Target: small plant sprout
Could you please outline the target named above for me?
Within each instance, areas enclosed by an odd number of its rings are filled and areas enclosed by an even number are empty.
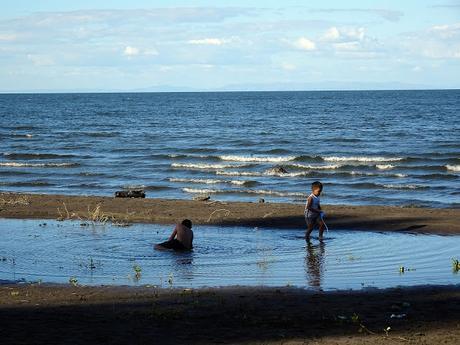
[[[388,338],[389,334],[390,330],[391,332],[391,327],[387,326],[389,327],[387,327],[383,329],[385,333],[385,334]]]
[[[90,270],[92,270],[96,268],[96,267],[92,258],[91,256],[90,260],[90,264],[89,266]]]
[[[404,274],[405,272],[416,271],[416,269],[414,268],[409,268],[404,266],[400,266],[399,268],[399,272],[400,274]]]
[[[354,323],[358,323],[360,321],[359,314],[358,316],[355,312],[351,317],[352,322]]]
[[[168,277],[168,283],[171,288],[173,285],[173,275],[171,272]]]
[[[458,273],[460,270],[460,262],[457,258],[453,258],[452,261],[452,268],[454,273]]]
[[[76,277],[70,277],[69,282],[71,284],[74,286],[78,286],[78,281]]]
[[[109,216],[102,211],[101,206],[102,205],[98,204],[93,211],[92,211],[88,205],[88,214],[87,218],[94,224],[99,223],[103,225],[109,221]]]
[[[134,264],[133,269],[135,273],[135,277],[138,281],[140,279],[142,270],[140,266],[139,265],[135,265]]]

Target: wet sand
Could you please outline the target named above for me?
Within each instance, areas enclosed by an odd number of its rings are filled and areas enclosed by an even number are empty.
[[[2,344],[204,344],[362,344],[458,344],[460,337],[460,287],[434,287],[346,292],[341,291],[324,293],[291,288],[218,288],[194,290],[162,289],[151,287],[79,287],[59,285],[19,285],[0,285],[0,333]],[[391,319],[392,314],[406,316]],[[385,330],[391,326],[387,336]]]
[[[359,291],[315,292],[292,288],[235,287],[200,289],[160,289],[153,287],[96,287],[38,284],[0,284],[0,338],[2,344],[212,344],[415,344],[458,344],[460,337],[460,286],[405,288]],[[150,199],[118,199],[106,197],[19,194],[3,193],[0,197],[0,218],[69,219],[86,219],[95,215],[94,210],[99,206],[99,214],[114,221],[123,221],[170,224],[190,217],[196,224],[206,224],[290,228],[304,228],[303,205],[292,204],[224,202]],[[383,231],[405,231],[421,233],[460,234],[459,209],[439,209],[361,206],[325,206],[329,228]],[[391,318],[391,314],[404,315],[400,318]],[[383,330],[392,327],[388,334]]]
[[[224,226],[273,227],[282,228],[305,228],[302,204],[244,202],[227,202],[159,199],[127,199],[108,197],[25,194],[14,193],[0,193],[0,218],[67,219],[89,219],[99,204],[100,214],[117,221],[172,224],[189,217],[195,224],[214,224]],[[342,206],[322,205],[327,214],[327,223],[330,229],[366,230],[377,231],[404,231],[416,233],[460,234],[460,209],[411,208],[384,206]]]

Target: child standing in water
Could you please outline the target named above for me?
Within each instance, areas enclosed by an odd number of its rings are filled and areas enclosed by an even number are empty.
[[[312,192],[308,197],[306,202],[305,211],[305,219],[307,224],[307,228],[305,236],[306,240],[309,241],[311,233],[317,224],[319,228],[319,239],[321,240],[323,237],[324,228],[324,224],[322,220],[326,214],[321,210],[320,200],[320,196],[323,189],[322,183],[318,181],[312,182],[311,188]]]

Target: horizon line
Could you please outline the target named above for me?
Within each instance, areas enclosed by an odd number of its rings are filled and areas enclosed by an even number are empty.
[[[105,91],[101,90],[95,91],[56,91],[37,90],[35,91],[0,91],[0,94],[4,95],[9,94],[17,94],[15,95],[24,94],[110,94],[133,93],[228,93],[251,92],[355,92],[362,91],[366,92],[371,91],[451,91],[460,90],[460,87],[450,87],[446,88],[405,88],[385,89],[387,88],[379,89],[322,89],[288,90],[200,90],[164,91],[159,90],[153,91],[144,91],[140,90],[136,91],[132,90],[119,90]]]

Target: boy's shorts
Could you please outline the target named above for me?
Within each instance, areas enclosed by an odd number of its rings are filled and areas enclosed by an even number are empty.
[[[167,249],[172,249],[176,251],[183,251],[188,249],[181,243],[181,242],[176,239],[172,239],[174,240],[167,241],[159,244],[159,246],[160,246]]]
[[[308,226],[313,225],[313,226],[317,224],[319,219],[319,215],[305,215],[305,219]]]

